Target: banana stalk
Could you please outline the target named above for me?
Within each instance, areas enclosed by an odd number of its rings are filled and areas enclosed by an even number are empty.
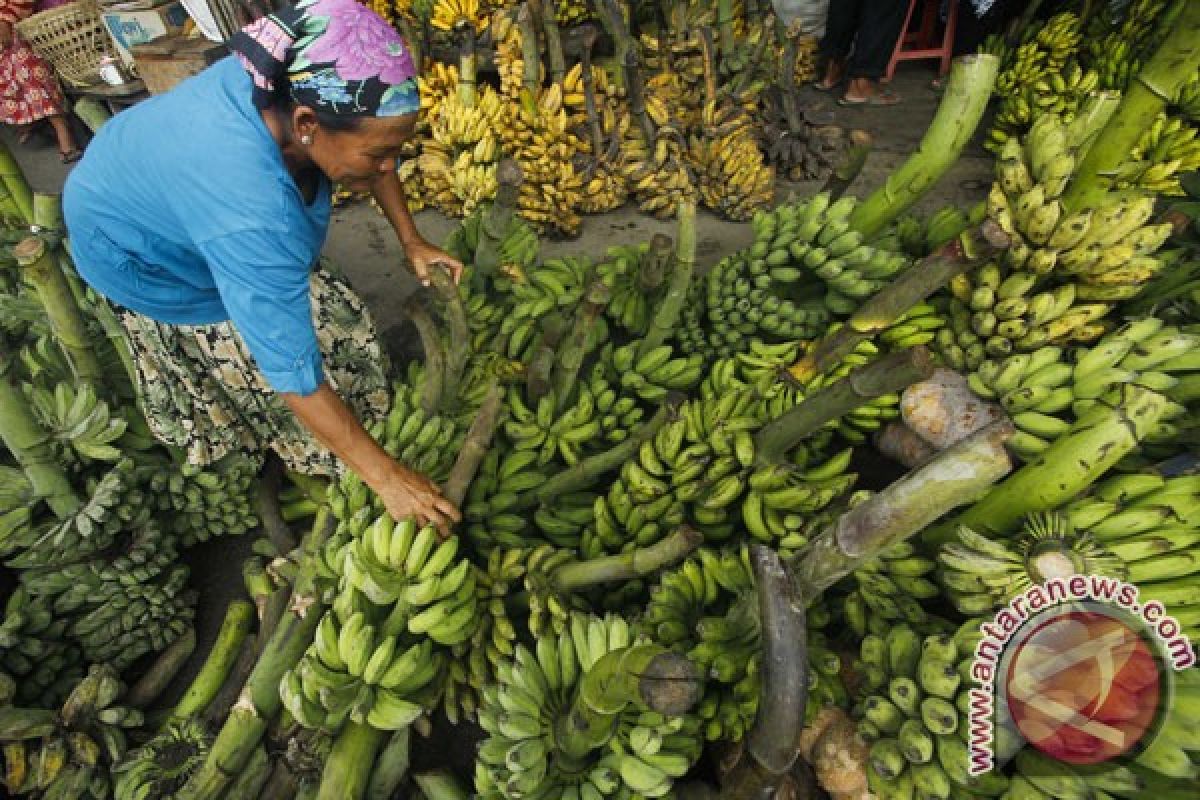
[[[28,224],[33,222],[33,193],[24,175],[7,145],[0,143],[0,182],[5,185],[14,204],[22,219]]]
[[[1110,177],[1120,164],[1128,159],[1131,152],[1145,131],[1147,121],[1155,118],[1178,92],[1200,69],[1200,3],[1185,3],[1168,35],[1154,55],[1139,72],[1128,88],[1119,106],[1076,169],[1075,176],[1062,198],[1065,209],[1070,212],[1098,205],[1110,187]]]
[[[674,266],[666,296],[656,310],[646,335],[639,344],[637,354],[639,360],[660,345],[676,330],[679,317],[687,298],[696,264],[696,234],[695,223],[696,207],[694,201],[681,201],[678,206],[677,216],[678,220]]]
[[[1133,384],[1124,384],[1115,396],[1098,401],[1095,407],[1077,420],[1071,430],[1056,440],[1034,461],[1027,464],[965,512],[927,531],[922,537],[927,544],[940,544],[950,539],[961,525],[986,536],[1004,536],[1016,530],[1025,516],[1032,512],[1052,510],[1080,493],[1136,447],[1148,432],[1153,431],[1171,403],[1165,396]]]
[[[940,453],[923,467],[913,471],[846,513],[816,538],[808,550],[788,564],[800,596],[808,605],[826,589],[888,547],[908,539],[951,510],[977,498],[1012,469],[1012,463],[1003,444],[1013,433],[1012,425],[1003,420],[979,431]]]
[[[414,780],[422,795],[428,800],[467,800],[470,796],[450,773],[444,770],[437,770],[414,775]]]
[[[548,503],[558,496],[593,485],[601,475],[616,469],[633,458],[642,444],[651,439],[669,421],[675,418],[679,407],[684,399],[682,395],[676,394],[670,396],[654,415],[623,441],[608,450],[582,459],[572,466],[557,473],[528,495],[522,498],[516,507],[521,509],[528,508],[539,502]]]
[[[194,628],[190,627],[159,654],[155,661],[130,689],[123,699],[123,704],[135,708],[146,708],[158,698],[187,662],[196,647],[196,636]]]
[[[538,401],[552,390],[551,375],[555,368],[558,348],[566,332],[566,324],[561,314],[554,312],[546,316],[541,323],[541,333],[529,360],[526,377],[526,390],[529,401]]]
[[[256,508],[262,529],[267,538],[279,553],[289,553],[296,547],[297,543],[291,531],[281,518],[279,495],[284,473],[282,462],[276,458],[269,458],[261,474],[257,487]]]
[[[523,177],[520,167],[514,159],[504,159],[497,165],[497,191],[493,202],[484,213],[481,222],[478,243],[473,264],[476,274],[493,276],[501,266],[500,249],[519,203],[520,187]]]
[[[297,796],[298,786],[298,781],[288,765],[285,759],[277,759],[265,786],[258,800],[293,800]]]
[[[178,800],[214,800],[225,792],[232,776],[238,773],[262,738],[271,719],[275,717],[281,706],[279,684],[285,672],[295,666],[312,640],[325,607],[316,590],[316,569],[320,551],[335,525],[327,506],[322,506],[317,512],[312,529],[305,538],[304,553],[287,614],[275,631],[250,676],[237,703],[214,741],[205,763],[180,791]]]
[[[898,276],[859,307],[844,325],[822,339],[813,350],[790,369],[792,376],[803,382],[831,369],[864,340],[876,336],[895,322],[912,307],[926,299],[957,275],[965,272],[975,263],[1007,245],[1008,237],[992,222],[986,221],[978,229],[964,233]]]
[[[247,764],[243,767],[230,786],[226,796],[233,798],[258,798],[270,775],[271,767],[269,758],[265,747],[260,745],[254,749]]]
[[[86,324],[63,271],[53,252],[41,238],[32,236],[24,239],[13,248],[13,254],[28,281],[34,286],[51,322],[51,327],[67,354],[76,377],[79,381],[89,383],[98,389],[104,387],[104,372],[92,348]]]
[[[369,779],[365,796],[369,800],[390,800],[407,776],[410,764],[411,736],[411,728],[406,727],[394,732],[381,751]]]
[[[660,287],[665,279],[671,263],[674,244],[671,238],[661,233],[656,233],[651,239],[648,252],[640,259],[637,275],[637,286],[644,292],[650,292]]]
[[[900,391],[911,384],[929,377],[935,368],[928,350],[923,347],[915,347],[893,353],[854,372],[811,395],[794,408],[762,428],[755,436],[756,462],[763,466],[782,463],[787,452],[825,424],[859,407],[871,399]]]
[[[761,545],[751,547],[751,558],[758,595],[763,645],[762,674],[757,715],[753,726],[747,734],[739,763],[723,780],[723,796],[732,800],[748,800],[763,796],[764,791],[778,787],[784,775],[789,772],[797,758],[796,744],[804,725],[808,691],[808,660],[805,604],[795,594],[786,569],[775,552]]]
[[[0,346],[0,438],[26,475],[36,496],[42,498],[55,516],[61,519],[72,516],[82,507],[82,500],[76,493],[50,446],[48,437],[34,418],[25,395],[13,384],[11,370],[14,362],[10,353]]]
[[[854,129],[848,135],[848,146],[842,156],[842,160],[834,167],[821,190],[830,195],[832,201],[839,199],[862,171],[873,145],[873,139],[867,130]]]
[[[443,495],[456,506],[461,506],[470,485],[481,463],[490,447],[495,432],[500,422],[503,409],[504,389],[500,384],[498,379],[494,377],[485,398],[466,434],[463,445],[447,479],[443,488]]]
[[[471,349],[471,338],[465,311],[458,288],[449,271],[435,264],[429,274],[432,287],[440,296],[444,305],[444,314],[447,324],[447,346],[444,350],[445,356],[445,370],[443,379],[441,405],[444,406],[459,395],[459,388]]]
[[[423,410],[427,416],[432,416],[440,410],[446,371],[446,357],[441,343],[438,329],[430,315],[419,299],[420,292],[416,292],[407,299],[403,306],[403,310],[416,327],[421,340],[425,359],[420,401]]]
[[[580,562],[570,562],[555,569],[549,577],[549,584],[560,592],[572,592],[603,583],[626,582],[658,571],[684,559],[703,542],[704,536],[690,527],[684,526],[655,544],[621,553]]]
[[[590,285],[576,313],[571,330],[563,342],[557,354],[556,365],[552,381],[560,412],[564,411],[575,395],[574,388],[587,351],[587,343],[594,327],[611,299],[611,290],[601,281],[597,280]]]
[[[902,165],[890,174],[882,187],[857,206],[850,216],[850,227],[869,239],[878,234],[926,193],[956,161],[971,138],[986,108],[999,67],[999,60],[994,56],[978,54],[957,58],[953,63],[939,108],[916,152]]]
[[[594,25],[588,24],[583,27],[581,38],[581,76],[584,88],[585,110],[588,121],[592,150],[593,168],[597,165],[602,157],[603,147],[603,135],[596,103],[594,76],[592,72],[592,51],[599,34]]]
[[[629,32],[625,19],[615,0],[599,0],[596,4],[599,14],[600,21],[613,41],[614,49],[614,62],[617,66],[617,76],[621,86],[630,90],[629,77],[625,70],[630,54],[636,52],[636,44]],[[646,141],[653,141],[652,134]],[[644,105],[642,109],[644,117]]]
[[[387,732],[375,728],[367,724],[348,721],[336,737],[323,769],[317,796],[318,800],[360,800],[366,793],[372,765],[387,736]]]
[[[537,100],[541,84],[541,55],[538,45],[537,31],[532,11],[526,3],[516,8],[514,20],[520,31],[523,73],[522,78],[521,103],[527,113],[532,117],[538,116]]]
[[[562,85],[566,74],[566,67],[561,35],[556,16],[556,0],[529,0],[530,5],[535,7],[541,19],[542,30],[545,35],[545,48],[550,67],[551,81]]]
[[[251,604],[243,601],[230,602],[214,643],[203,665],[171,713],[170,721],[181,721],[201,712],[208,706],[217,693],[237,658],[243,642],[249,633],[254,617],[254,609]]]
[[[591,752],[603,746],[613,736],[616,717],[631,706],[673,717],[686,713],[700,699],[701,681],[694,666],[686,657],[654,644],[643,644],[612,651],[601,657],[581,679],[570,709],[558,718],[555,740],[564,759],[585,762]]]
[[[465,108],[474,108],[477,100],[477,59],[475,34],[472,25],[464,21],[459,23],[456,31],[460,40],[459,67],[459,78],[457,86],[458,97]]]

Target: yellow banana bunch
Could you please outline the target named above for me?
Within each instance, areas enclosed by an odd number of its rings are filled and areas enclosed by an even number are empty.
[[[497,134],[501,127],[504,107],[501,97],[489,87],[484,87],[473,106],[464,105],[463,98],[457,93],[448,95],[429,112],[430,137],[424,141],[416,164],[426,189],[424,193],[429,203],[450,215],[463,216],[469,213],[480,203],[494,196],[496,189],[496,165],[501,154]]]
[[[658,127],[653,143],[646,143],[637,125],[630,125],[622,151],[623,164],[622,172],[641,210],[664,220],[675,217],[679,201],[695,199],[696,188],[686,157],[686,142],[678,128],[668,124]]]
[[[704,108],[701,134],[690,136],[688,158],[696,179],[700,197],[707,207],[735,221],[749,221],[755,211],[770,206],[774,192],[774,169],[765,162],[753,131],[752,120],[738,106],[724,105],[719,109],[713,101]]]
[[[1132,163],[1117,176],[1116,188],[1133,186],[1156,194],[1177,195],[1184,193],[1179,184],[1179,176],[1200,169],[1200,141],[1197,137],[1198,128],[1181,117],[1160,113],[1142,135],[1131,154]]]
[[[461,23],[466,23],[473,27],[476,34],[481,34],[487,27],[488,19],[478,0],[435,0],[430,21],[431,25],[439,31],[448,32],[452,31]]]

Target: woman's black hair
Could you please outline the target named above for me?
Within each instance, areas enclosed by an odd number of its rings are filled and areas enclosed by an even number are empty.
[[[332,114],[328,112],[315,109],[311,109],[316,117],[321,129],[332,132],[353,132],[359,130],[362,121],[361,117]],[[274,106],[286,116],[290,116],[297,105],[290,95],[284,91],[276,95]]]

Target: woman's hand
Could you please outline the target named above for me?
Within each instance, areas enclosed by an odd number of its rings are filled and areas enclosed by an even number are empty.
[[[434,483],[424,476],[397,464],[392,477],[376,489],[387,510],[394,519],[400,520],[410,516],[415,517],[419,525],[434,524],[443,538],[449,537],[451,525],[461,519],[460,513],[451,501],[443,496],[439,488]]]
[[[405,253],[411,265],[414,273],[424,286],[430,286],[429,270],[434,265],[438,265],[450,271],[451,276],[456,284],[460,281],[463,269],[462,263],[417,235],[404,244]]]

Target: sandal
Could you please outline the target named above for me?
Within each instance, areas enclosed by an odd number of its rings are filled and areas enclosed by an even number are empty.
[[[862,98],[850,98],[844,95],[837,100],[838,105],[849,107],[880,106],[892,106],[900,103],[900,98],[889,91],[881,89],[877,92]]]
[[[60,152],[60,156],[62,164],[70,164],[79,161],[83,155],[83,151],[78,148],[74,148],[66,152]]]

